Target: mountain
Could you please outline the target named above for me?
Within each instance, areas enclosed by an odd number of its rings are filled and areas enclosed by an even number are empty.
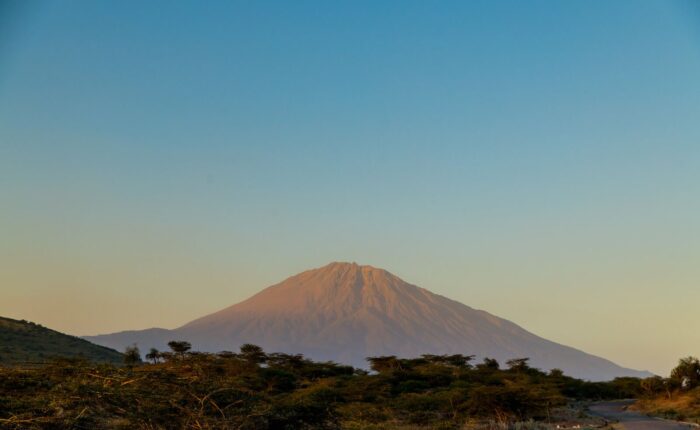
[[[61,333],[31,322],[0,317],[0,365],[11,365],[43,362],[56,357],[63,357],[67,358],[82,357],[97,362],[122,363],[122,354],[110,348],[93,344],[86,340]]]
[[[410,284],[382,269],[350,263],[332,263],[322,268],[306,271],[265,289],[244,301],[186,324],[174,330],[152,329],[86,337],[95,343],[119,349],[136,342],[142,350],[152,347],[163,349],[169,340],[189,340],[194,348],[203,351],[236,350],[243,342],[256,344],[271,352],[301,353],[317,360],[330,360],[366,368],[365,357],[383,355],[414,357],[424,354],[474,354],[477,358],[490,357],[503,361],[512,358],[529,357],[531,365],[543,369],[560,368],[569,375],[592,380],[608,380],[618,376],[648,376],[648,373],[623,368],[609,361],[537,336],[509,321],[470,307]]]

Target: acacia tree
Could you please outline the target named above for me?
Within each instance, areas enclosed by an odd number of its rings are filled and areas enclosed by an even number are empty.
[[[448,366],[458,367],[463,368],[468,368],[472,366],[468,363],[474,359],[474,355],[467,356],[460,354],[447,355],[443,355],[423,354],[422,358],[432,363]]]
[[[484,371],[492,371],[497,370],[501,367],[500,366],[499,362],[495,359],[485,357],[482,363],[476,365],[477,369]]]
[[[367,357],[367,360],[370,364],[370,369],[378,373],[382,373],[392,371],[401,368],[401,364],[399,359],[395,356],[390,356]]]
[[[151,348],[149,352],[145,355],[146,359],[151,360],[153,364],[155,364],[159,361],[160,357],[160,352],[155,348]]]
[[[640,380],[640,386],[646,396],[650,397],[664,390],[665,386],[665,382],[663,378],[659,376],[653,376]]]
[[[185,354],[191,349],[191,344],[186,341],[171,341],[167,344],[173,352],[180,358],[184,358]]]
[[[560,379],[564,377],[564,371],[558,368],[552,368],[549,372],[549,376],[555,379]]]
[[[528,364],[529,358],[517,358],[506,361],[506,364],[510,370],[517,372],[522,372],[528,370],[529,368]]]
[[[126,348],[125,347],[124,355],[123,359],[125,364],[130,367],[131,367],[141,362],[141,356],[138,348],[135,344]]]
[[[259,346],[252,344],[245,344],[240,347],[241,357],[247,361],[252,364],[258,364],[266,362],[268,358],[263,349]]]

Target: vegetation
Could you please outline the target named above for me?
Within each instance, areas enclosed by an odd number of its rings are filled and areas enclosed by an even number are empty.
[[[83,339],[61,333],[31,322],[0,317],[0,365],[12,365],[33,363],[40,364],[57,357],[72,358],[81,357],[91,361],[117,364],[122,362],[122,355],[114,350],[93,344]]]
[[[694,357],[687,357],[681,359],[668,378],[655,377],[647,378],[641,381],[642,392],[639,401],[635,404],[635,408],[650,415],[659,416],[670,419],[700,423],[700,360]]]
[[[133,347],[125,355],[126,367],[79,360],[59,360],[38,368],[0,368],[0,427],[16,429],[163,429],[167,428],[200,429],[395,429],[462,428],[496,420],[503,425],[531,420],[550,421],[557,410],[573,399],[629,397],[631,391],[640,389],[638,381],[623,379],[607,383],[591,383],[564,376],[561,371],[544,372],[530,367],[526,359],[508,360],[506,369],[490,358],[473,366],[470,355],[427,355],[412,359],[401,359],[391,356],[370,358],[371,372],[329,362],[314,362],[299,355],[266,353],[256,345],[243,345],[239,353],[225,352],[214,354],[192,352],[187,342],[171,342],[169,352],[149,351],[147,364],[136,361]]]
[[[131,346],[126,348],[123,356],[124,364],[127,366],[133,366],[141,362],[141,357],[139,349],[135,344]]]

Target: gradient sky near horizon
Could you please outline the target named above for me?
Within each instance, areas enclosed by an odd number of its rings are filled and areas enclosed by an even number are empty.
[[[542,336],[610,359],[622,365],[666,374],[680,356],[700,355],[700,8],[692,1],[263,2],[0,1],[0,315],[31,320],[74,334],[92,334],[156,326],[173,327],[241,300],[293,274],[334,261],[350,261],[382,267],[412,283],[511,320]]]

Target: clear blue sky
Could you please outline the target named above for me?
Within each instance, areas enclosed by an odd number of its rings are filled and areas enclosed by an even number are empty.
[[[198,2],[74,1],[30,2],[0,1],[0,315],[30,319],[77,335],[158,325],[172,327],[235,302],[287,276],[337,259],[384,267],[412,283],[510,319],[539,334],[634,367],[666,372],[681,355],[700,354],[697,308],[700,293],[700,6],[693,1],[331,2]]]

